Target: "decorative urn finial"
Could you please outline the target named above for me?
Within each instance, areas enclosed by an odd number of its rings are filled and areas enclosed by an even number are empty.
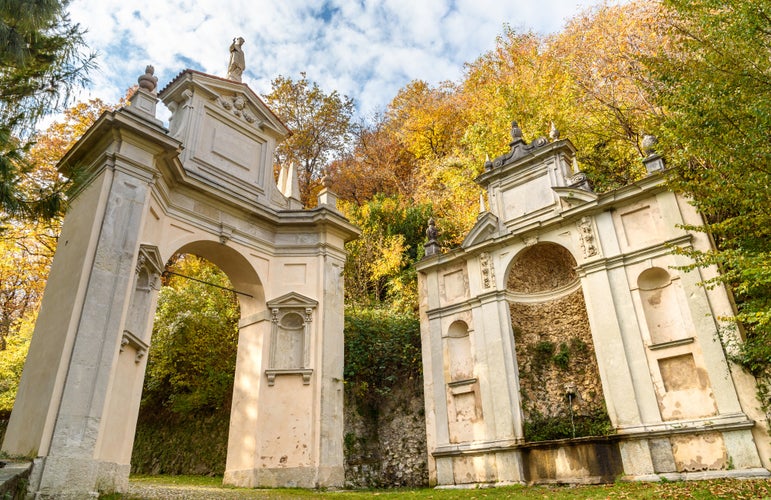
[[[650,156],[654,155],[656,151],[655,151],[658,141],[657,136],[649,134],[644,134],[641,144],[643,151],[647,155],[645,156]]]
[[[158,78],[154,76],[154,67],[151,65],[147,65],[145,70],[145,74],[138,77],[138,83],[139,87],[146,90],[153,94],[157,86]]]

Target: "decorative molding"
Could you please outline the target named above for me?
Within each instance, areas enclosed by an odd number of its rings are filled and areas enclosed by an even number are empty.
[[[595,236],[593,228],[592,219],[587,216],[583,216],[576,225],[579,232],[580,242],[583,252],[584,257],[587,258],[599,255],[599,250],[595,241]]]
[[[690,248],[692,241],[692,235],[687,233],[680,236],[636,250],[617,254],[612,256],[594,260],[590,262],[576,267],[579,277],[585,277],[586,275],[632,264],[653,258],[673,254],[673,247]]]
[[[238,94],[233,96],[216,96],[213,100],[224,109],[233,115],[244,120],[249,123],[262,128],[263,123],[250,109],[247,99],[242,94]]]
[[[159,290],[160,286],[159,280],[165,266],[161,257],[160,252],[157,246],[142,244],[140,247],[135,268],[135,273],[138,280],[137,289],[146,291],[153,290]],[[139,285],[139,279],[144,270],[147,274],[147,280],[145,284]]]
[[[482,252],[479,256],[481,270],[482,284],[483,289],[487,289],[495,287],[496,278],[495,273],[494,264],[490,255],[489,252]]]
[[[499,218],[490,212],[483,212],[477,219],[477,221],[474,226],[469,232],[460,246],[466,248],[489,240],[497,236],[499,231]]]
[[[715,431],[730,431],[746,429],[750,429],[756,424],[751,420],[743,412],[730,414],[718,415],[697,419],[661,422],[629,426],[621,426],[616,429],[617,435],[634,439],[642,439],[679,434],[690,434]]]
[[[274,386],[275,376],[282,375],[302,374],[304,384],[309,384],[313,371],[310,366],[311,336],[311,327],[314,311],[318,305],[317,301],[295,292],[291,292],[282,296],[266,302],[270,312],[271,324],[270,351],[268,367],[265,371],[269,386]],[[279,352],[279,342],[288,335],[293,335],[301,330],[302,334],[302,340],[301,359],[290,359],[290,363],[286,363],[286,359],[280,359],[283,353]],[[295,315],[303,322],[297,326],[281,324],[284,318],[291,320],[291,315]],[[283,364],[288,364],[296,366],[279,366]]]
[[[688,338],[679,339],[661,343],[647,345],[650,350],[657,350],[689,344],[694,342],[694,337],[686,337]]]
[[[303,385],[309,385],[313,371],[314,370],[307,368],[309,369],[269,369],[265,370],[266,378],[267,376],[268,386],[274,386],[275,382],[276,376],[281,375],[301,375],[303,379]]]
[[[121,340],[119,350],[120,354],[124,352],[126,346],[130,346],[134,348],[135,352],[135,363],[139,363],[143,357],[147,354],[150,346],[129,330],[124,330]]]
[[[509,291],[505,291],[506,299],[509,303],[522,303],[535,304],[555,300],[569,295],[582,288],[580,279],[575,279],[574,281],[558,288],[542,292],[520,293]]]
[[[527,236],[523,236],[522,240],[526,247],[531,247],[537,244],[538,242],[538,236],[536,235],[529,235]]]

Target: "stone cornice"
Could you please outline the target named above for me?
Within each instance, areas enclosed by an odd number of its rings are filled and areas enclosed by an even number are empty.
[[[469,257],[483,251],[511,245],[513,240],[533,231],[542,233],[577,222],[582,217],[595,215],[602,212],[615,210],[620,206],[627,205],[657,192],[667,191],[663,174],[659,173],[653,173],[634,183],[604,194],[594,199],[562,211],[550,219],[544,220],[539,220],[519,226],[517,220],[509,221],[508,225],[509,233],[471,244],[466,247],[456,247],[445,253],[425,258],[416,265],[418,271],[426,271],[452,262],[458,259]],[[547,206],[544,213],[552,208]],[[527,219],[530,214],[522,218]]]

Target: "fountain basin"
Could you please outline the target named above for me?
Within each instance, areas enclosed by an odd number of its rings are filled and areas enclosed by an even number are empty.
[[[624,474],[618,436],[599,436],[525,443],[518,446],[522,460],[524,480],[530,484],[594,484],[611,483]]]

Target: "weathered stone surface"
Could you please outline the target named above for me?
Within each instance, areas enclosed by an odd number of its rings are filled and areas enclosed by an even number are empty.
[[[604,399],[582,291],[578,290],[567,296],[535,304],[511,303],[510,308],[516,348],[523,411],[526,424],[534,418],[558,419],[569,425],[571,413],[576,417],[589,417],[604,413]]]
[[[345,486],[351,488],[396,487],[422,487],[428,484],[425,417],[422,388],[408,383],[397,388],[387,397],[383,398],[377,408],[358,408],[356,402],[349,394],[346,398],[345,411]]]

